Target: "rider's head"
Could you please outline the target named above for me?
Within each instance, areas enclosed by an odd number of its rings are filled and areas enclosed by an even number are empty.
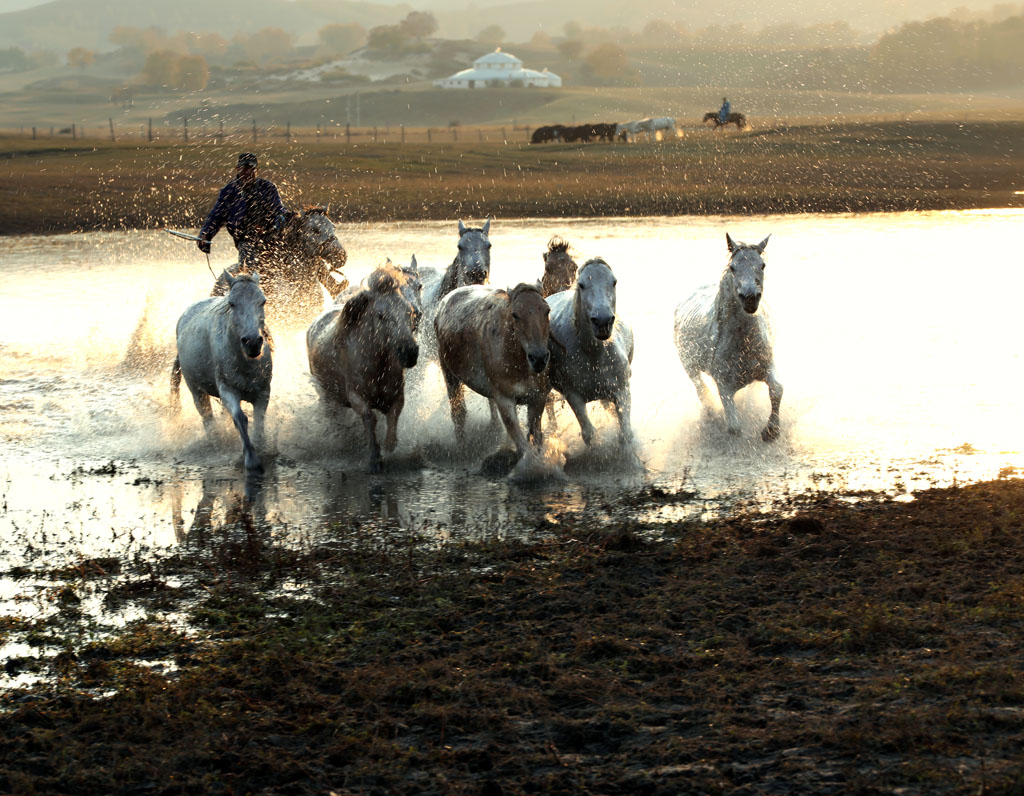
[[[238,156],[236,168],[236,176],[240,181],[245,182],[255,179],[258,162],[256,155],[252,153],[243,153]]]

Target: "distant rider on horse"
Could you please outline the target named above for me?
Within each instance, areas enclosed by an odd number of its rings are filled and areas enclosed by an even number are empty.
[[[723,97],[722,105],[719,111],[718,116],[720,125],[724,125],[729,121],[729,117],[731,110],[730,104],[727,98]]]
[[[275,185],[270,181],[257,176],[258,159],[254,153],[243,153],[238,156],[235,178],[222,188],[214,206],[208,215],[199,234],[198,248],[205,253],[210,253],[212,237],[225,225],[237,248],[241,270],[247,272],[259,271],[260,267],[282,257],[282,232],[288,216]]]

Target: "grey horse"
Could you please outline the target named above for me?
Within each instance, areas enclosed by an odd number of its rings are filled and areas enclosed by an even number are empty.
[[[241,438],[246,470],[252,472],[262,472],[262,464],[248,433],[248,420],[241,406],[242,400],[251,403],[253,410],[254,436],[258,445],[262,445],[265,415],[269,400],[272,374],[272,346],[264,315],[265,297],[259,285],[259,275],[232,276],[224,272],[229,291],[226,296],[206,298],[189,306],[179,318],[176,328],[177,355],[171,370],[171,388],[172,404],[180,409],[179,396],[180,383],[183,376],[207,430],[211,430],[213,419],[210,397],[218,397],[231,416]]]
[[[766,303],[762,301],[765,262],[762,255],[768,242],[768,236],[756,246],[734,241],[727,233],[726,237],[730,260],[718,284],[706,286],[678,305],[675,311],[675,340],[680,360],[696,388],[699,397],[706,410],[711,410],[709,391],[700,374],[705,373],[715,381],[726,418],[728,431],[733,434],[739,433],[740,425],[734,398],[736,392],[754,381],[767,382],[772,411],[761,436],[766,442],[776,439],[780,432],[779,412],[783,391],[777,375],[773,354],[774,331]]]
[[[551,335],[557,345],[551,346],[550,380],[553,388],[565,397],[577,418],[585,445],[591,445],[595,431],[587,413],[586,403],[597,400],[610,401],[615,407],[622,441],[632,446],[635,442],[630,421],[631,400],[630,381],[634,342],[632,330],[616,313],[616,279],[609,265],[602,258],[592,258],[581,267],[572,288],[549,296]]]

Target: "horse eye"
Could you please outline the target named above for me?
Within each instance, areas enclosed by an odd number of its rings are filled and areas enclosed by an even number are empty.
[[[265,298],[259,302],[261,307],[265,306],[266,302],[266,300]]]
[[[517,312],[513,312],[512,315],[513,319],[518,321],[520,318],[519,314]]]
[[[487,243],[485,247],[488,250],[492,249],[491,248],[491,244],[489,243]]]
[[[581,283],[579,284],[579,288],[581,291],[586,290],[586,285]]]

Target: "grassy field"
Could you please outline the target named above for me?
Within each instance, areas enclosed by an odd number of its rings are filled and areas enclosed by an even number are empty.
[[[240,499],[221,523],[197,529],[164,560],[88,559],[58,571],[3,571],[10,589],[42,583],[55,610],[35,619],[3,619],[0,642],[29,645],[5,664],[8,676],[36,673],[43,682],[0,696],[0,791],[13,794],[484,794],[906,794],[1018,795],[1024,785],[1024,684],[1020,678],[1024,614],[1024,481],[1005,481],[919,493],[910,504],[862,494],[856,503],[833,497],[796,501],[780,510],[707,522],[637,523],[628,514],[693,497],[649,488],[607,524],[587,524],[569,512],[535,530],[532,541],[434,545],[428,539],[334,526],[317,542],[287,547],[288,534],[250,514]],[[135,617],[127,626],[99,628],[88,619],[94,606]]]
[[[18,136],[0,137],[0,234],[198,225],[232,170],[236,152],[253,147],[261,156],[262,174],[277,182],[286,205],[330,204],[333,216],[344,221],[499,217],[616,216],[667,214],[873,211],[1024,206],[1024,121],[957,122],[936,120],[766,126],[741,133],[691,129],[680,140],[637,144],[530,144],[476,139],[466,130],[458,142],[387,141],[300,138],[296,140],[169,143],[34,140]]]

